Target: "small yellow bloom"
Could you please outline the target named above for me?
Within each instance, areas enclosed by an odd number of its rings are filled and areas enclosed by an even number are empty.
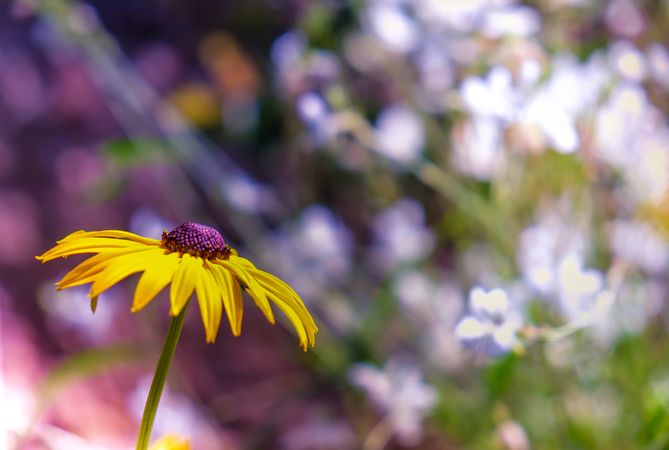
[[[164,436],[150,446],[149,450],[191,450],[191,447],[189,441],[181,438],[176,435],[170,434]]]
[[[58,241],[57,245],[36,258],[42,262],[77,254],[95,253],[68,273],[56,284],[59,290],[92,282],[89,294],[93,304],[101,293],[132,274],[142,272],[137,285],[131,310],[135,312],[139,311],[170,283],[170,315],[177,316],[195,291],[197,297],[208,342],[214,342],[220,325],[223,307],[227,314],[232,332],[235,336],[240,335],[243,311],[241,289],[248,293],[270,323],[276,322],[270,303],[274,303],[286,315],[298,334],[301,346],[306,350],[309,345],[314,345],[317,326],[299,296],[285,283],[273,275],[257,268],[248,260],[238,256],[237,252],[228,246],[216,229],[194,223],[186,223],[164,234],[161,241],[118,230],[92,231],[77,231]]]

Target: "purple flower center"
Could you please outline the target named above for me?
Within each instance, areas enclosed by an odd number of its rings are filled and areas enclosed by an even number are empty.
[[[231,251],[230,247],[226,244],[222,236],[216,229],[196,223],[188,222],[177,227],[169,232],[163,232],[161,245],[174,252],[187,253],[191,255],[208,259],[217,258],[227,259],[230,255]]]

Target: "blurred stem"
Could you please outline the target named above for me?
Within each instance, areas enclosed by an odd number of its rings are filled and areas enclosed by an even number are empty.
[[[365,439],[363,446],[363,450],[381,450],[386,447],[386,446],[394,434],[394,431],[386,416],[381,421],[374,426]]]
[[[431,187],[440,194],[454,202],[463,213],[473,219],[484,231],[492,241],[496,243],[503,252],[508,255],[514,255],[514,244],[513,240],[514,232],[506,217],[492,203],[465,186],[459,179],[429,160],[423,159],[413,172],[424,184]]]
[[[141,423],[136,449],[139,450],[145,450],[148,448],[150,437],[156,414],[165,383],[167,373],[182,331],[184,321],[187,309],[190,302],[188,302],[177,316],[171,318],[164,344],[154,375],[145,406]]]

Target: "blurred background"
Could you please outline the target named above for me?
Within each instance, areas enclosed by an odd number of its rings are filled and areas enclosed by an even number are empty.
[[[165,293],[139,314],[130,314],[132,279],[104,294],[93,316],[84,288],[56,292],[53,283],[74,265],[72,260],[41,266],[34,258],[72,230],[123,229],[154,238],[185,221],[214,225],[239,253],[289,282],[304,299],[320,327],[315,350],[303,354],[290,327],[268,325],[255,307],[246,308],[242,336],[234,338],[224,325],[215,344],[206,344],[198,313],[190,311],[152,435],[176,433],[191,440],[194,449],[374,450],[383,449],[669,449],[669,347],[667,302],[669,142],[669,2],[665,0],[546,0],[368,0],[130,1],[0,0],[0,449],[133,449],[144,403],[169,316]]]

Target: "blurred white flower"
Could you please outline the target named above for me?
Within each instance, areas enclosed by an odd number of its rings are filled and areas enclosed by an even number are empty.
[[[505,35],[520,36],[529,36],[535,34],[541,27],[541,18],[538,12],[533,8],[527,6],[513,5],[505,7],[491,10],[484,16],[482,27],[482,33],[487,36],[493,38],[497,38]]]
[[[413,111],[403,106],[392,106],[383,110],[376,121],[375,130],[376,150],[388,157],[401,163],[408,163],[413,161],[420,156],[424,146],[425,136],[424,127],[420,117]]]
[[[655,82],[657,83],[666,90],[669,90],[669,53],[665,47],[658,43],[653,43],[647,50],[646,58],[648,63],[650,74]]]
[[[419,270],[409,270],[401,273],[393,282],[393,290],[399,301],[400,306],[406,317],[415,324],[419,334],[419,341],[424,355],[433,365],[444,370],[449,370],[459,367],[463,359],[462,349],[453,331],[458,320],[462,315],[463,302],[460,292],[454,280],[448,279],[436,282]]]
[[[445,43],[441,40],[433,40],[425,43],[425,44],[416,55],[416,67],[418,71],[420,79],[418,87],[425,92],[423,101],[428,105],[427,108],[431,110],[441,111],[447,107],[445,98],[454,81],[455,77],[453,63],[450,58],[448,52],[444,50]]]
[[[537,223],[524,229],[519,236],[519,243],[517,255],[519,267],[524,281],[531,287],[543,295],[549,295],[556,291],[558,282],[558,268],[560,263],[567,254],[583,252],[585,245],[585,236],[578,226],[565,220],[557,214],[551,213],[542,215]]]
[[[368,364],[361,363],[353,365],[349,372],[349,378],[354,385],[364,390],[377,409],[384,415],[395,432],[399,441],[404,445],[411,446],[419,444],[423,434],[422,421],[437,403],[437,391],[431,386],[423,381],[422,373],[418,367],[397,360],[391,359],[382,370]]]
[[[348,278],[351,264],[352,238],[350,231],[331,211],[323,206],[315,205],[304,210],[297,221],[287,225],[272,237],[266,247],[272,253],[266,257],[268,261],[275,264],[275,269],[281,276],[289,281],[304,298],[316,298],[329,287],[343,282]],[[281,263],[281,258],[276,258],[277,254],[290,254],[293,262],[289,265]]]
[[[629,41],[617,41],[610,45],[608,53],[609,65],[622,77],[634,81],[639,82],[645,79],[647,71],[645,57],[641,51]]]
[[[296,111],[301,120],[308,126],[310,131],[314,138],[317,145],[325,144],[335,138],[338,131],[338,126],[334,117],[326,101],[320,94],[310,91],[299,96],[296,102]]]
[[[420,18],[422,23],[426,24],[431,30],[444,30],[465,33],[477,29],[480,25],[481,18],[485,11],[493,6],[502,5],[510,2],[507,0],[416,0],[415,5],[416,15]]]
[[[313,124],[319,122],[327,115],[328,107],[324,99],[318,94],[314,92],[306,92],[297,99],[296,106],[297,113],[302,121],[308,124]]]
[[[520,328],[522,323],[519,315],[512,309],[506,292],[501,289],[495,289],[488,291],[476,286],[470,291],[468,300],[469,314],[463,317],[458,323],[455,329],[455,333],[465,347],[482,351],[491,356],[499,356],[510,351],[517,342],[516,334]]]
[[[100,296],[95,315],[91,311],[91,303],[88,296],[89,288],[81,286],[59,291],[54,290],[55,280],[51,280],[40,287],[38,291],[38,300],[40,305],[44,310],[48,319],[48,325],[70,330],[92,342],[100,344],[108,341],[117,325],[117,314],[122,304],[116,301],[114,291],[108,291]]]
[[[494,119],[476,118],[459,124],[454,128],[452,136],[453,151],[451,155],[453,164],[462,173],[480,180],[490,180],[498,171],[504,162],[503,143],[503,132],[501,124]]]
[[[277,208],[278,202],[274,193],[270,187],[261,184],[246,175],[240,174],[229,174],[225,178],[221,180],[221,192],[229,205],[240,211],[252,214],[263,213],[269,212]]]
[[[592,333],[597,340],[604,344],[611,344],[624,335],[636,335],[643,332],[649,321],[658,316],[661,312],[666,300],[667,290],[661,283],[648,279],[628,279],[623,281],[620,291],[615,294],[615,298],[606,307],[594,312],[600,313],[592,322],[593,328]]]
[[[646,94],[637,83],[620,83],[612,92],[598,114],[595,129],[595,138],[600,157],[620,170],[629,165],[635,166],[634,161],[636,157],[634,150],[634,143],[643,128],[649,113]]]
[[[582,115],[595,107],[609,74],[604,62],[599,55],[593,54],[585,65],[581,64],[571,55],[558,55],[553,61],[554,66],[550,77],[526,102],[519,113],[519,121],[524,123],[535,124],[542,130],[548,141],[556,150],[562,153],[570,153],[576,150],[580,142],[576,127],[576,120]]]
[[[278,37],[274,42],[271,49],[271,60],[279,69],[288,68],[297,64],[301,59],[307,44],[305,36],[300,32],[295,30],[291,30]]]
[[[407,15],[406,10],[399,5],[384,1],[373,1],[367,9],[366,15],[371,32],[393,52],[406,53],[415,49],[419,45],[420,32],[417,25],[413,19]]]
[[[602,290],[604,283],[604,276],[598,269],[585,269],[581,256],[575,253],[570,253],[561,260],[557,272],[557,296],[560,309],[566,321],[573,321],[593,312],[596,305],[597,296]]]
[[[666,169],[669,165],[669,131],[664,114],[649,103],[646,93],[641,86],[635,83],[620,83],[612,93],[597,117],[595,136],[599,157],[622,172],[627,182],[625,187],[636,201],[655,203],[662,201],[669,186],[669,173]]]
[[[652,274],[659,274],[665,272],[669,261],[669,248],[664,237],[660,235],[654,227],[646,223],[627,220],[617,220],[610,223],[609,241],[613,255],[625,261],[637,265],[645,271]]]
[[[398,201],[393,205],[380,213],[374,218],[372,226],[374,232],[375,242],[370,252],[371,264],[382,272],[390,271],[399,264],[413,262],[424,258],[433,250],[435,241],[434,234],[425,224],[424,210],[420,204],[413,199],[405,198]]]
[[[514,119],[520,105],[520,99],[519,94],[512,84],[512,79],[510,71],[506,68],[502,66],[495,66],[490,71],[485,79],[477,77],[468,77],[463,80],[460,91],[464,104],[473,115],[485,118],[494,118],[507,121]]]

